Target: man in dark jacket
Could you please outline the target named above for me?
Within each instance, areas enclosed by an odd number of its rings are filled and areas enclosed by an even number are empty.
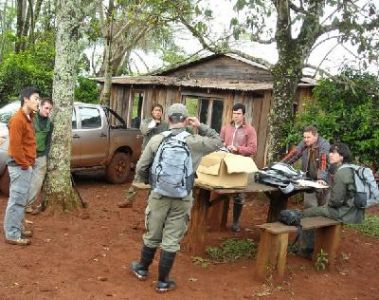
[[[328,158],[330,146],[329,142],[322,138],[319,134],[317,128],[308,125],[303,131],[303,140],[298,144],[294,150],[293,150],[282,159],[282,162],[292,164],[301,158],[302,171],[304,171],[311,180],[328,182],[329,159]],[[316,199],[312,199],[313,194],[304,194],[311,199],[305,199],[304,204],[305,208],[324,205],[326,202],[326,193],[325,189],[320,191],[316,191],[315,195]],[[313,202],[317,201],[317,205]]]
[[[352,169],[348,167],[343,167],[343,165],[351,162],[351,153],[347,145],[340,143],[336,143],[330,147],[329,161],[335,168],[336,172],[331,178],[330,199],[326,205],[319,207],[314,207],[303,210],[303,217],[307,217],[322,216],[338,220],[347,224],[355,224],[360,223],[364,220],[365,209],[359,208],[354,205],[355,186],[354,179],[354,174]],[[303,235],[304,239],[300,255],[309,256],[313,253],[314,235],[314,231],[306,231]]]

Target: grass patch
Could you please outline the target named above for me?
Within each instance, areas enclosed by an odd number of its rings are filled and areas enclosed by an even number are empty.
[[[346,225],[347,227],[352,228],[366,235],[377,237],[379,237],[379,216],[373,215],[366,215],[365,220],[360,224],[354,224]]]
[[[227,239],[218,247],[207,247],[206,251],[212,261],[219,262],[232,262],[238,259],[243,258],[249,258],[254,257],[256,253],[257,247],[253,240],[249,239]]]

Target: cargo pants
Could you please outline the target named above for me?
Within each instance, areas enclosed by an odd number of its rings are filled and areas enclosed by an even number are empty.
[[[152,191],[149,196],[148,203],[145,212],[145,227],[146,231],[143,237],[144,244],[150,248],[156,248],[160,246],[162,250],[169,252],[176,252],[180,250],[180,242],[187,230],[190,218],[191,209],[193,204],[193,200],[192,193],[185,198],[172,198],[166,197]]]

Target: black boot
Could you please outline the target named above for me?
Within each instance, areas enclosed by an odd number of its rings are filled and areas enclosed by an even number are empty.
[[[238,203],[234,203],[233,208],[233,223],[231,227],[231,230],[235,232],[239,232],[241,230],[240,228],[240,224],[239,220],[242,212],[243,206],[243,204]]]
[[[154,258],[156,250],[156,248],[150,248],[144,245],[143,246],[141,250],[141,255],[140,262],[133,261],[131,264],[131,270],[134,275],[140,280],[146,280],[146,279],[148,275],[148,269]]]
[[[174,252],[169,252],[162,250],[160,256],[158,281],[156,287],[156,291],[161,293],[166,292],[167,292],[176,288],[176,284],[174,280],[170,280],[169,278],[169,274],[171,270],[175,260],[176,253]]]

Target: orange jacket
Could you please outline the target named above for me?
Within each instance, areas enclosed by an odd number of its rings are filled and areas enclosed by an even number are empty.
[[[9,144],[8,153],[22,169],[26,169],[30,166],[34,165],[35,160],[36,156],[36,146],[35,133],[32,121],[32,115],[30,120],[25,114],[21,108],[16,113],[10,120],[8,125],[9,129]]]

